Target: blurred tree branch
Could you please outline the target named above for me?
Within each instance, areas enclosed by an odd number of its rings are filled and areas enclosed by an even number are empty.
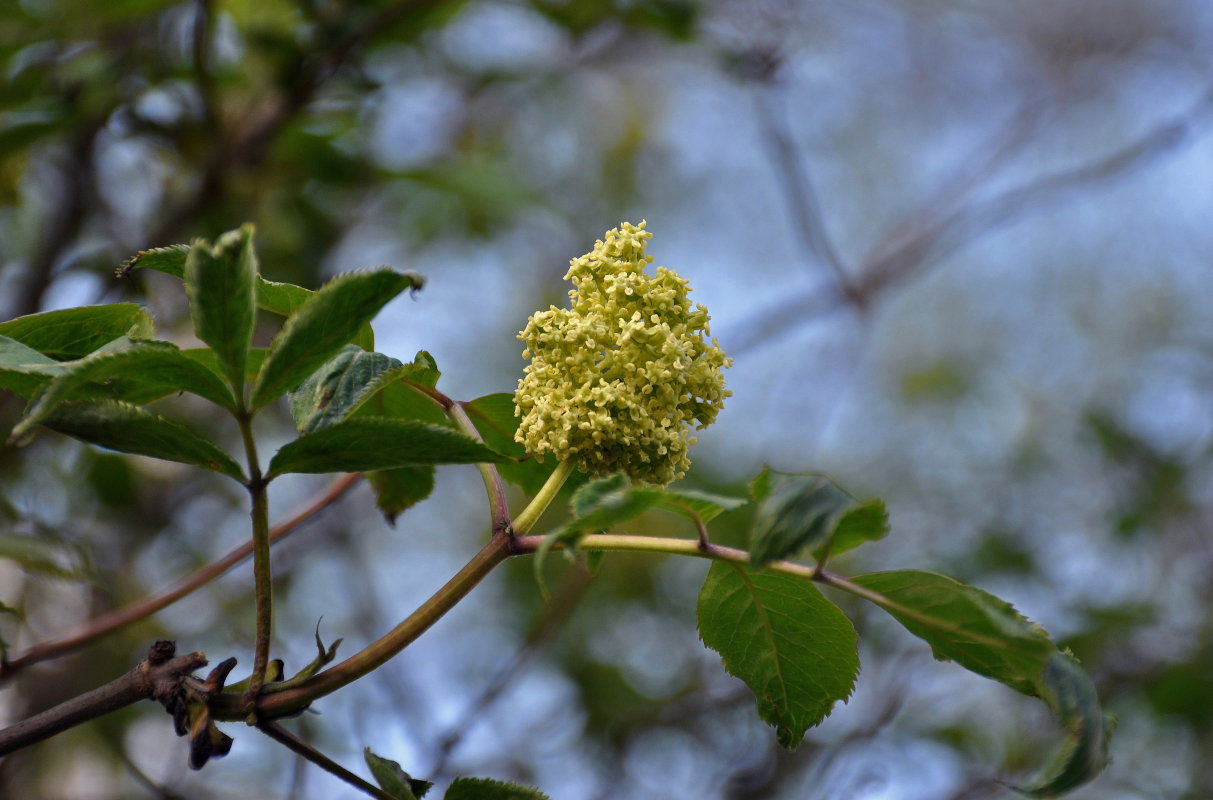
[[[886,289],[904,281],[967,244],[1025,216],[1042,211],[1049,202],[1059,202],[1066,193],[1090,187],[1093,183],[1118,178],[1172,153],[1197,135],[1213,109],[1213,89],[1209,89],[1185,113],[1155,126],[1135,140],[1105,156],[1037,178],[1026,185],[1006,190],[986,199],[972,199],[956,207],[941,211],[928,207],[919,218],[902,223],[871,249],[849,283],[791,293],[756,313],[739,326],[740,332],[731,342],[730,352],[739,353],[759,347],[792,329],[852,305],[862,309]],[[806,223],[813,231],[823,226],[811,219]]]
[[[446,776],[451,756],[470,730],[506,690],[515,683],[518,675],[527,665],[553,638],[565,624],[592,581],[593,575],[582,566],[570,568],[554,593],[544,612],[533,624],[522,645],[508,662],[466,707],[461,715],[445,734],[437,738],[439,742],[438,754],[430,775],[436,779]]]
[[[369,783],[340,765],[275,722],[259,722],[256,727],[268,737],[285,746],[298,755],[365,793],[380,800],[398,800],[394,796]]]

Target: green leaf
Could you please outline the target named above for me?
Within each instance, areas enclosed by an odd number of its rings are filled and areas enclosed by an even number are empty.
[[[343,419],[359,404],[365,388],[384,372],[403,366],[400,361],[379,353],[368,353],[353,345],[347,345],[311,375],[292,393],[290,408],[299,432],[310,432],[330,425]]]
[[[497,467],[502,478],[521,487],[527,494],[532,496],[538,493],[557,465],[555,459],[540,462],[528,454],[522,445],[513,440],[520,420],[515,414],[514,394],[498,393],[484,396],[464,405],[464,409],[486,443],[493,448],[514,458],[515,462],[503,463]]]
[[[368,472],[365,476],[376,496],[376,503],[389,525],[394,525],[399,514],[429,496],[433,491],[435,483],[435,471],[433,466],[412,466]]]
[[[191,348],[180,351],[185,355],[205,367],[222,380],[227,380],[226,375],[216,353],[209,348]],[[253,347],[249,349],[245,370],[245,381],[255,379],[267,353],[266,349]]]
[[[257,283],[257,300],[259,308],[289,318],[316,292],[290,283],[269,281],[259,277]],[[353,344],[367,351],[374,351],[374,333],[368,321],[358,329],[350,340]],[[421,287],[422,281],[419,276],[412,275],[416,282],[414,289]]]
[[[35,393],[56,374],[64,369],[61,363],[11,338],[0,336],[0,386],[16,394],[28,397]]]
[[[420,800],[432,786],[432,782],[411,778],[398,763],[374,754],[368,746],[364,751],[365,760],[373,776],[381,789],[399,800]]]
[[[928,642],[938,660],[951,660],[978,674],[995,679],[1025,694],[1038,694],[1038,681],[1047,662],[1057,650],[1045,631],[1019,614],[1010,604],[986,592],[943,575],[913,570],[868,573],[849,580],[877,594],[868,598],[886,610],[912,633]]]
[[[353,416],[411,419],[447,426],[451,425],[450,420],[435,401],[418,387],[433,388],[439,375],[431,356],[424,351],[419,352],[413,363],[406,364],[378,353],[368,353],[353,345],[347,345],[311,375],[292,395],[291,410],[300,432],[310,432]]]
[[[64,369],[35,396],[26,412],[25,417],[12,433],[13,439],[19,439],[28,434],[64,402],[74,397],[87,385],[105,383],[104,390],[111,396],[137,405],[179,391],[188,391],[229,409],[235,408],[231,392],[214,373],[167,342],[139,342],[127,349],[110,352],[99,351],[74,362],[63,365]]]
[[[256,279],[255,295],[257,308],[288,318],[313,295],[314,291],[293,284],[266,280],[259,275]],[[149,268],[184,279],[184,266],[191,246],[180,244],[140,252],[121,267],[118,274],[123,275],[136,268]],[[360,328],[352,339],[353,343],[370,352],[374,349],[373,331],[368,323]],[[420,276],[414,276],[419,288],[422,282]]]
[[[869,574],[853,578],[849,581],[877,594],[869,599],[881,606],[913,633],[929,643],[936,658],[953,661],[978,674],[989,677],[1023,693],[1040,697],[1052,708],[1067,731],[1066,743],[1052,762],[1033,783],[1016,790],[1035,797],[1052,797],[1073,789],[1097,775],[1106,763],[1108,726],[1091,680],[1072,657],[1059,651],[1041,628],[1020,615],[1009,603],[978,589],[942,575],[910,570]]]
[[[838,555],[853,549],[867,542],[884,538],[889,531],[888,516],[884,502],[878,498],[860,502],[846,511],[838,521],[832,536],[826,543],[812,550],[813,557],[819,562],[829,555]]]
[[[659,492],[657,507],[678,514],[695,522],[696,518],[706,524],[721,514],[742,507],[749,502],[746,498],[734,497],[692,490],[674,490],[666,489],[647,489],[643,491]]]
[[[566,526],[582,533],[599,530],[634,518],[652,508],[660,508],[683,516],[693,521],[708,522],[720,514],[747,504],[746,499],[697,492],[632,486],[625,473],[617,473],[610,476],[587,483],[575,492],[570,502],[571,508],[576,518]]]
[[[258,307],[284,317],[289,317],[305,304],[314,292],[306,288],[289,283],[272,281],[261,279],[257,286]]]
[[[361,326],[370,321],[386,303],[405,289],[418,287],[417,277],[386,270],[345,274],[331,281],[314,294],[289,318],[272,344],[252,392],[253,409],[258,408],[297,386],[345,345]]]
[[[759,504],[751,532],[751,564],[760,566],[775,560],[790,558],[811,548],[817,556],[840,552],[885,535],[887,526],[883,503],[879,501],[858,502],[824,476],[785,474],[766,469],[751,485],[751,492]]]
[[[45,423],[50,428],[83,441],[117,451],[153,457],[203,467],[244,481],[243,469],[225,451],[182,424],[126,403],[114,401],[65,405],[53,412]]]
[[[453,781],[444,796],[444,800],[551,800],[548,796],[536,788],[484,778],[470,778],[460,777]]]
[[[118,277],[126,277],[134,268],[145,268],[163,272],[183,280],[186,260],[191,249],[190,245],[184,244],[178,244],[169,246],[140,251],[120,267],[118,271]]]
[[[126,335],[132,338],[150,338],[154,332],[151,316],[143,307],[129,302],[98,306],[86,306],[33,314],[0,323],[0,335],[17,341],[57,361],[68,361],[81,358],[119,337]]]
[[[256,316],[254,286],[257,270],[256,256],[253,247],[253,225],[245,224],[241,229],[223,234],[213,246],[202,240],[194,241],[184,267],[185,290],[189,301],[196,335],[216,353],[225,373],[239,393],[244,382],[247,354],[251,345]]]
[[[428,464],[497,462],[505,458],[477,441],[452,429],[415,421],[384,419],[356,419],[344,421],[312,433],[306,434],[282,447],[271,460],[268,476],[273,477],[285,473],[320,473],[366,471]]]
[[[348,415],[352,417],[384,417],[398,419],[414,419],[454,427],[452,422],[438,403],[423,388],[433,389],[440,375],[432,356],[423,350],[417,353],[413,362],[383,373],[367,385],[357,400],[357,404]]]
[[[698,599],[699,634],[706,645],[720,653],[727,671],[745,682],[757,697],[759,716],[776,727],[779,744],[790,750],[799,744],[807,728],[820,723],[839,699],[845,701],[852,692],[858,671],[857,635],[848,618],[806,579],[754,569],[734,563],[716,562],[711,568]]]
[[[570,501],[570,507],[575,517],[564,527],[570,531],[585,533],[606,529],[612,525],[634,519],[656,505],[659,498],[656,492],[633,488],[624,472],[615,474],[587,483],[575,492]]]
[[[1056,651],[1046,665],[1040,684],[1041,696],[1052,708],[1067,731],[1066,742],[1053,760],[1032,783],[1014,788],[1025,795],[1046,798],[1059,796],[1088,782],[1102,771],[1108,760],[1107,747],[1111,723],[1102,711],[1097,693],[1089,677],[1072,656]]]

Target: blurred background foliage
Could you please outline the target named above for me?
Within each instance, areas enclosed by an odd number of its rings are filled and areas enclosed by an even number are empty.
[[[338,271],[383,263],[428,275],[425,292],[393,303],[377,322],[378,349],[407,361],[419,347],[435,353],[447,393],[463,398],[512,389],[523,364],[515,337],[529,311],[563,299],[566,263],[622,219],[648,219],[657,260],[690,278],[735,366],[728,377],[736,396],[695,450],[688,484],[737,494],[762,466],[829,472],[855,492],[887,499],[894,533],[840,561],[843,572],[906,566],[947,572],[1009,599],[1080,656],[1119,722],[1109,769],[1078,798],[1195,798],[1213,795],[1213,537],[1213,225],[1213,14],[1201,0],[1061,0],[1045,4],[885,0],[405,0],[15,0],[0,4],[0,316],[131,298],[152,308],[162,336],[188,342],[184,298],[174,281],[154,274],[115,279],[114,269],[137,251],[255,223],[265,276],[313,286]],[[693,603],[707,564],[611,555],[594,578],[556,557],[547,564],[553,603],[544,604],[528,562],[510,563],[416,645],[371,677],[325,700],[297,723],[305,736],[351,767],[367,745],[429,779],[476,773],[537,783],[555,798],[984,798],[1005,792],[992,778],[1033,768],[1058,735],[1045,710],[1005,688],[942,663],[879,614],[853,606],[864,640],[859,690],[793,754],[780,752],[745,690],[696,639]],[[247,538],[245,497],[220,481],[183,468],[107,454],[46,434],[26,449],[0,448],[0,638],[12,653],[165,586]],[[276,649],[292,666],[311,659],[313,628],[351,651],[398,621],[470,555],[486,535],[482,490],[473,470],[442,469],[437,494],[387,527],[364,486],[275,549],[279,596]],[[245,728],[229,757],[192,774],[162,712],[133,708],[0,761],[0,796],[61,798],[359,797]],[[251,659],[251,570],[246,565],[152,618],[67,657],[30,668],[0,690],[0,718],[14,720],[125,672],[158,636],[221,658]],[[325,485],[302,476],[275,483],[274,510],[281,515]],[[284,411],[262,421],[267,453],[290,434]],[[745,511],[716,522],[719,540],[744,542]],[[633,530],[692,535],[679,521],[653,514]],[[184,404],[177,411],[233,440],[203,406]],[[2,429],[18,419],[20,400],[0,396]]]

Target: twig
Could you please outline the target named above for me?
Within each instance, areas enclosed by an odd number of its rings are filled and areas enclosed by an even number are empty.
[[[895,240],[885,239],[864,260],[852,285],[862,305],[870,304],[879,292],[905,279],[928,264],[938,263],[940,257],[1028,213],[1040,210],[1048,198],[1101,180],[1113,179],[1156,158],[1168,154],[1193,137],[1198,122],[1213,111],[1213,89],[1208,90],[1187,112],[1155,127],[1135,141],[1109,155],[1040,178],[1027,185],[1011,189],[985,200],[972,200],[910,230],[901,229]],[[753,348],[783,332],[844,308],[853,298],[833,287],[784,294],[775,305],[760,310],[741,326],[742,332],[729,348],[735,354]]]
[[[22,669],[35,663],[59,657],[113,631],[156,613],[203,586],[250,556],[253,549],[253,542],[249,541],[212,563],[183,579],[164,592],[94,618],[75,631],[55,640],[34,645],[6,662],[0,663],[0,683],[12,677]],[[272,543],[280,540],[309,518],[333,503],[356,482],[360,473],[345,475],[331,483],[320,496],[271,529],[269,537]]]
[[[213,0],[195,0],[195,11],[194,15],[191,48],[191,54],[196,81],[201,99],[205,122],[211,135],[218,134],[220,129],[217,112],[213,77],[210,67],[210,52],[212,44],[213,16]]]
[[[487,461],[475,464],[484,482],[490,508],[491,528],[494,533],[499,531],[512,536],[510,515],[503,482],[495,465]],[[445,410],[458,429],[466,435],[483,443],[483,439],[465,411],[462,403],[452,402]]]
[[[273,605],[273,593],[271,567],[271,544],[268,517],[268,482],[262,474],[252,429],[252,414],[245,409],[241,388],[238,384],[233,387],[238,393],[239,412],[236,417],[241,433],[248,461],[249,479],[247,486],[251,500],[251,512],[256,626],[254,660],[247,690],[244,697],[246,706],[253,712],[253,705],[265,681],[272,635]]]
[[[1119,177],[1177,149],[1192,139],[1198,122],[1213,113],[1213,88],[1210,88],[1192,108],[1178,117],[1155,127],[1140,138],[1108,155],[1077,166],[1050,174],[1027,185],[1011,189],[986,201],[977,201],[961,209],[944,223],[935,237],[931,254],[937,259],[961,247],[975,237],[1005,225],[1026,213],[1039,208],[1050,195],[1057,195],[1104,180]]]
[[[57,172],[65,188],[63,198],[54,204],[50,219],[39,226],[44,234],[29,257],[24,279],[19,281],[16,291],[11,293],[12,305],[4,313],[10,316],[21,316],[38,311],[43,296],[50,283],[59,257],[70,247],[84,224],[92,182],[95,142],[104,120],[103,118],[86,120],[73,136],[68,157]]]
[[[776,176],[785,193],[793,224],[806,249],[820,257],[833,272],[841,295],[860,306],[863,298],[856,292],[849,275],[826,230],[821,207],[808,169],[789,133],[787,122],[782,116],[773,87],[764,86],[759,99],[759,108],[763,119],[762,132],[768,146]]]
[[[441,0],[405,0],[383,8],[363,24],[328,47],[307,49],[298,61],[282,72],[293,77],[292,84],[282,87],[283,94],[264,98],[253,104],[254,115],[242,128],[231,133],[216,130],[213,139],[217,144],[205,161],[196,192],[168,214],[149,239],[153,242],[168,242],[177,238],[177,231],[223,193],[226,177],[234,170],[255,165],[262,161],[275,137],[316,95],[325,82],[353,58],[361,46],[374,36],[414,14],[421,15],[439,4]]]
[[[151,650],[147,658],[125,675],[89,692],[75,697],[50,709],[13,725],[0,731],[0,756],[46,739],[72,727],[145,699],[170,696],[192,671],[206,664],[206,657],[197,652],[172,658],[173,647],[167,642],[158,642]]]
[[[456,575],[392,630],[362,650],[333,667],[309,678],[294,688],[261,696],[257,702],[257,715],[265,721],[301,712],[313,701],[363,677],[384,664],[407,647],[456,605],[496,567],[517,552],[513,539],[503,532],[498,532]],[[210,707],[215,720],[245,719],[244,707],[234,707],[221,695]]]
[[[507,501],[503,482],[495,465],[486,461],[475,464],[484,482],[489,502],[492,531],[513,535]],[[483,438],[464,408],[466,404],[455,400],[434,388],[405,378],[402,382],[437,404],[451,420],[460,432],[484,444]]]
[[[333,775],[379,800],[398,800],[391,795],[359,777],[274,722],[259,722],[256,727],[264,734]]]
[[[510,660],[466,708],[458,720],[441,739],[438,756],[429,777],[436,780],[443,774],[451,755],[482,714],[514,683],[517,675],[524,667],[552,638],[567,621],[591,582],[592,575],[582,567],[570,572],[571,578],[564,580],[553,596],[544,613],[535,623],[522,645]]]
[[[116,754],[123,766],[135,781],[144,787],[148,792],[152,793],[160,800],[186,800],[185,797],[161,785],[144,772],[133,760],[124,748],[118,747]]]

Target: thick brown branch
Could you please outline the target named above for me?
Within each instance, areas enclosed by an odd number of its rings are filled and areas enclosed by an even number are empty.
[[[191,672],[207,663],[204,654],[197,652],[174,658],[171,643],[159,642],[151,648],[147,658],[122,677],[0,731],[0,755],[4,755],[46,739],[70,728],[127,706],[144,699],[157,699],[173,696]]]

